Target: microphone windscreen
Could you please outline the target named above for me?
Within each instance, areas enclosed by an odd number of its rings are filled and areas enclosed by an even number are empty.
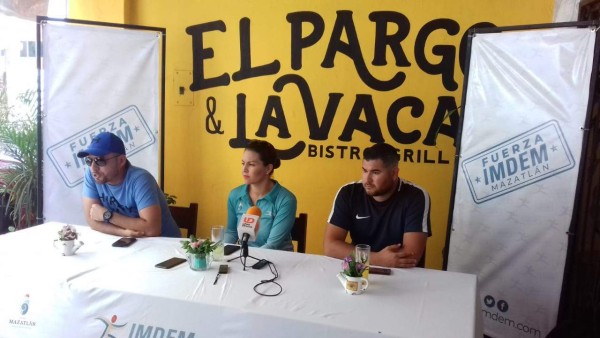
[[[260,217],[262,213],[260,208],[259,208],[255,206],[251,206],[247,211],[246,213],[249,214],[253,215],[258,216]]]

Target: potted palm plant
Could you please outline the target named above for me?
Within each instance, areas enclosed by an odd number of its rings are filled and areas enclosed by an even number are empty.
[[[3,183],[0,179],[0,234],[6,233],[9,229],[9,227],[14,227],[10,218],[9,219],[10,210],[8,202],[8,193],[5,193],[2,189]],[[10,107],[8,103],[8,99],[6,91],[6,87],[0,84],[0,126],[5,125],[8,121],[10,111]],[[9,166],[12,159],[5,155],[3,153],[0,148],[0,172],[6,170]]]
[[[0,195],[7,199],[5,207],[14,225],[12,230],[28,227],[36,223],[38,183],[38,142],[37,123],[35,112],[35,92],[28,91],[18,97],[24,107],[28,107],[30,111],[22,112],[17,119],[10,121],[6,119],[0,126],[0,150],[12,160],[0,172]]]

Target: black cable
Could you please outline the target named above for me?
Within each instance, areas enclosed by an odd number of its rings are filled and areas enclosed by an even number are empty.
[[[256,284],[253,289],[258,295],[273,297],[278,295],[282,293],[283,289],[281,285],[275,281],[279,276],[276,268],[274,263],[267,261],[271,272],[274,276],[272,279],[264,280],[260,281],[260,283]],[[270,284],[268,283],[272,283],[278,286],[279,290],[279,291],[273,294],[269,294],[263,293],[256,289],[262,285]]]
[[[230,262],[239,259],[243,266],[243,270],[245,271],[248,266],[247,267],[246,262],[247,258],[251,258],[257,261],[261,260],[257,258],[250,255],[248,255],[244,256],[240,250],[240,253],[238,257],[235,257],[227,260],[227,262]]]
[[[258,294],[264,296],[273,297],[278,295],[282,293],[283,289],[281,285],[275,281],[279,276],[277,269],[276,270],[275,264],[270,261],[267,261],[269,267],[271,272],[275,276],[271,279],[261,281],[252,288]],[[278,286],[279,291],[273,294],[269,294],[263,293],[256,289],[262,285],[270,284],[268,283],[272,283]],[[246,258],[249,257],[259,261],[261,260],[248,254],[247,257],[242,257],[244,256],[242,250],[240,250],[239,256],[231,259],[227,260],[229,262],[234,260],[239,259],[242,264],[245,272],[246,266]]]

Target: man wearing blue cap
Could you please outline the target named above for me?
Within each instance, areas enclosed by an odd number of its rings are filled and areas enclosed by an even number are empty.
[[[132,165],[127,158],[123,141],[117,136],[109,132],[101,132],[93,138],[88,148],[77,153],[78,158],[83,158],[88,167],[84,175],[83,198],[84,212],[88,223],[94,230],[123,237],[162,236],[167,237],[181,237],[179,229],[171,215],[164,195],[153,176],[146,170]]]

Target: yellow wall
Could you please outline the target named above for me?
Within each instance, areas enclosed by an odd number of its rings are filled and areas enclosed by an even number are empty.
[[[339,140],[358,96],[372,99],[377,117],[376,121],[361,112],[359,120],[379,125],[384,139],[404,151],[427,152],[432,163],[400,162],[400,175],[425,187],[431,195],[433,234],[427,246],[427,267],[441,268],[454,166],[454,139],[442,133],[433,146],[424,144],[440,99],[451,98],[460,106],[463,75],[458,63],[458,47],[468,27],[480,22],[490,22],[498,26],[544,23],[552,20],[554,0],[460,0],[444,2],[436,0],[406,1],[305,1],[289,0],[267,1],[142,1],[89,1],[91,8],[73,0],[69,15],[73,18],[119,22],[122,15],[125,23],[167,28],[166,100],[165,191],[178,197],[178,204],[185,205],[192,201],[200,203],[198,236],[207,236],[211,225],[226,224],[226,201],[229,191],[242,182],[240,168],[242,149],[233,149],[229,142],[237,136],[238,94],[246,95],[246,138],[267,139],[279,149],[288,149],[300,142],[314,146],[342,146],[363,148],[373,143],[369,134],[354,129],[350,140]],[[361,160],[336,152],[332,158],[314,157],[305,149],[297,157],[284,161],[274,177],[297,195],[298,211],[309,213],[307,252],[321,254],[323,234],[334,196],[340,186],[361,177]],[[240,67],[240,23],[248,17],[252,67],[279,60],[280,70],[274,74],[231,82],[227,85],[189,92],[193,67],[192,36],[185,31],[190,26],[219,21],[226,27],[225,31],[213,30],[202,35],[205,49],[212,48],[215,57],[204,59],[205,79],[226,73],[231,77]],[[407,80],[392,90],[376,89],[361,80],[352,58],[338,50],[331,69],[322,66],[339,10],[350,11],[367,69],[376,79],[389,80],[398,72],[404,72]],[[410,23],[407,36],[401,43],[410,65],[397,66],[390,48],[386,50],[386,65],[373,66],[375,27],[368,14],[379,11],[391,11],[403,14]],[[280,93],[272,86],[287,75],[295,75],[307,82],[320,124],[331,92],[343,94],[326,140],[310,139],[304,104],[295,85],[287,84]],[[286,16],[300,11],[310,11],[318,14],[325,22],[323,34],[317,42],[302,51],[302,69],[293,69],[291,65],[291,32]],[[429,74],[418,64],[416,42],[430,24],[439,19],[448,19],[458,24],[459,32],[448,32],[439,28],[428,35],[423,49],[429,63],[438,63],[444,59],[432,52],[440,48],[457,61],[445,72],[456,84],[455,89],[443,84],[441,74]],[[269,97],[279,97],[283,113],[268,111],[266,116],[284,117],[291,137],[285,138],[273,124],[266,129],[266,137],[257,135]],[[424,105],[422,116],[413,117],[408,109],[400,110],[398,120],[387,122],[388,110],[396,99],[414,97]],[[397,125],[404,131],[418,130],[421,134],[416,141],[404,145],[394,140],[388,125]],[[211,133],[215,128],[210,120],[207,105],[211,96],[216,101],[213,118],[221,123],[223,134]],[[303,24],[303,37],[311,33],[311,25]],[[185,95],[179,95],[179,85],[185,85]],[[447,128],[453,123],[447,118],[442,128]],[[349,44],[346,32],[339,39]],[[396,26],[388,25],[389,32],[393,32]]]
[[[70,0],[68,3],[68,18],[73,19],[90,20],[94,21],[118,23],[124,23],[124,13],[125,15],[124,6],[125,0],[89,0],[84,1],[80,0]]]

